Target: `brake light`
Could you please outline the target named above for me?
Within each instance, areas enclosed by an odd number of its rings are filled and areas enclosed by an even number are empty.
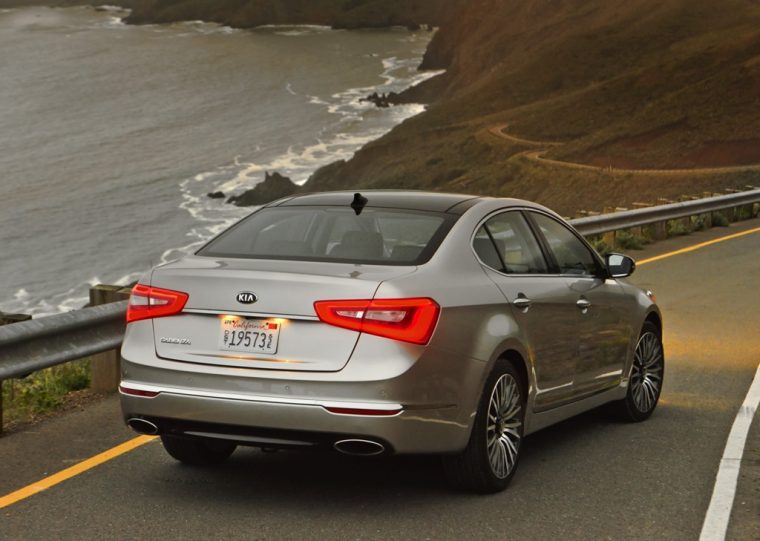
[[[402,341],[418,344],[427,344],[433,334],[440,312],[440,306],[431,298],[410,298],[406,299],[345,300],[325,301],[318,301],[314,303],[315,310],[320,320],[331,325]]]
[[[189,297],[186,293],[170,290],[147,286],[142,284],[137,284],[132,290],[128,305],[126,319],[128,323],[140,320],[169,316],[174,315],[181,312],[185,305]]]

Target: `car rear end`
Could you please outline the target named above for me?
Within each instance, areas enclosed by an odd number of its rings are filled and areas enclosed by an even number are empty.
[[[335,201],[309,200],[285,206],[264,207],[209,243],[196,254],[153,270],[132,292],[122,356],[121,402],[125,420],[139,432],[225,440],[262,447],[328,447],[355,454],[446,452],[462,449],[468,437],[468,412],[458,407],[458,388],[450,382],[479,380],[482,367],[464,361],[449,349],[434,347],[442,308],[438,300],[424,294],[377,296],[390,285],[423,270],[461,214],[451,210],[460,200],[439,202],[432,208],[372,207],[351,208],[349,195]]]

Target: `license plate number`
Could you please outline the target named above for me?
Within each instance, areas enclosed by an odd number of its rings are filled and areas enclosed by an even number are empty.
[[[276,354],[278,346],[281,323],[258,319],[250,319],[239,317],[231,316],[222,318],[218,346],[222,351],[234,351],[264,354]]]

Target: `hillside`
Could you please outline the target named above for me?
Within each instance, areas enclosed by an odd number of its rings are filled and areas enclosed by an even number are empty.
[[[346,163],[336,163],[317,172],[306,186],[310,191],[344,186],[406,187],[532,197],[570,214],[574,209],[629,204],[634,201],[758,183],[759,172],[744,169],[695,171],[694,175],[630,172],[624,170],[720,167],[760,163],[760,9],[758,0],[697,1],[693,0],[472,0],[433,38],[422,67],[448,69],[447,73],[408,91],[402,98],[432,102],[427,112],[409,120],[378,141],[369,144]],[[552,146],[523,144],[492,135],[488,128],[507,124],[507,132],[523,139],[564,143]],[[563,167],[558,161],[602,166],[599,170]],[[535,159],[537,148],[552,164]]]

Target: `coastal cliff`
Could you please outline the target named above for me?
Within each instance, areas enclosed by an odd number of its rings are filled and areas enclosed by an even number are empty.
[[[743,187],[760,173],[760,8],[756,1],[694,2],[690,0],[471,0],[433,36],[421,68],[448,69],[445,73],[401,94],[400,100],[430,103],[427,111],[408,120],[383,137],[365,146],[351,160],[334,163],[316,172],[303,189],[310,191],[339,188],[413,188],[522,197],[537,200],[568,214],[583,208],[592,209],[728,188]]]

